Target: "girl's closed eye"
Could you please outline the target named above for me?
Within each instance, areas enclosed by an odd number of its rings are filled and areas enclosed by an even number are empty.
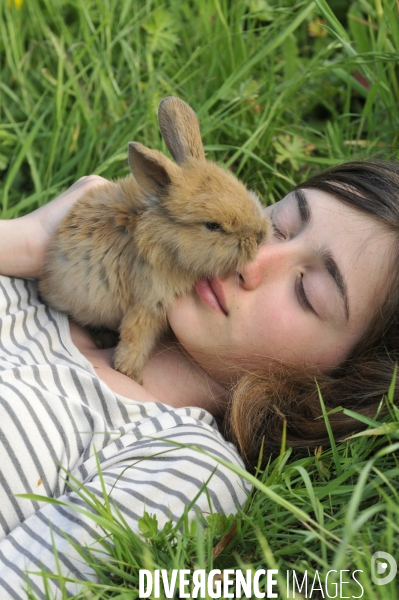
[[[271,217],[271,222],[274,235],[279,239],[287,240],[287,237],[277,226],[274,219],[272,218]]]
[[[297,298],[298,296],[299,301],[305,310],[310,311],[316,314],[316,312],[313,307],[309,301],[305,291],[303,280],[303,273],[300,273],[296,280],[295,286],[296,290]]]

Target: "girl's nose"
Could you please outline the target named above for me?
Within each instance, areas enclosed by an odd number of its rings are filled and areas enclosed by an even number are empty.
[[[293,267],[298,255],[294,248],[295,244],[292,241],[288,243],[271,243],[261,246],[255,259],[240,269],[239,273],[242,287],[249,291],[255,289],[264,281],[265,277],[269,277],[277,274],[281,276],[288,269]]]

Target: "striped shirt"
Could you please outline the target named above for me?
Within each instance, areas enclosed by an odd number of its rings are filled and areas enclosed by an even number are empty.
[[[0,599],[25,599],[26,570],[58,572],[51,541],[53,536],[63,574],[80,579],[95,579],[63,534],[83,545],[93,545],[96,532],[94,522],[76,511],[73,506],[83,506],[83,502],[68,485],[68,473],[101,499],[102,491],[96,461],[98,456],[107,491],[133,530],[138,531],[137,521],[146,512],[157,516],[160,527],[170,519],[176,522],[207,481],[207,494],[201,492],[195,504],[196,511],[231,514],[246,500],[247,484],[226,467],[222,466],[214,459],[191,448],[172,447],[166,440],[197,446],[216,456],[242,467],[242,463],[234,447],[221,436],[211,415],[198,407],[176,408],[160,403],[135,401],[116,394],[97,376],[92,365],[78,350],[71,340],[67,315],[48,307],[38,296],[36,281],[31,280],[0,277]],[[22,493],[39,494],[68,502],[71,506],[61,506],[14,496]],[[30,576],[31,587],[38,598],[45,598],[42,577]],[[70,583],[69,593],[76,592],[76,588]]]

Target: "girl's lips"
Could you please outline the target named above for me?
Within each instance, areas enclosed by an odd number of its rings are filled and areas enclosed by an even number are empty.
[[[226,315],[228,314],[225,308],[225,301],[223,288],[221,282],[216,277],[211,279],[200,279],[194,286],[197,293],[201,300],[211,308]]]

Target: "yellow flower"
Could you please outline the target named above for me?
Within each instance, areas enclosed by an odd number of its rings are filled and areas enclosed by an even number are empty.
[[[8,8],[11,8],[13,5],[14,4],[17,10],[20,10],[21,6],[22,6],[23,0],[7,0],[7,4]]]
[[[326,21],[323,19],[318,17],[308,23],[308,32],[310,36],[315,37],[325,37],[327,34],[327,32],[323,25],[326,25]]]

